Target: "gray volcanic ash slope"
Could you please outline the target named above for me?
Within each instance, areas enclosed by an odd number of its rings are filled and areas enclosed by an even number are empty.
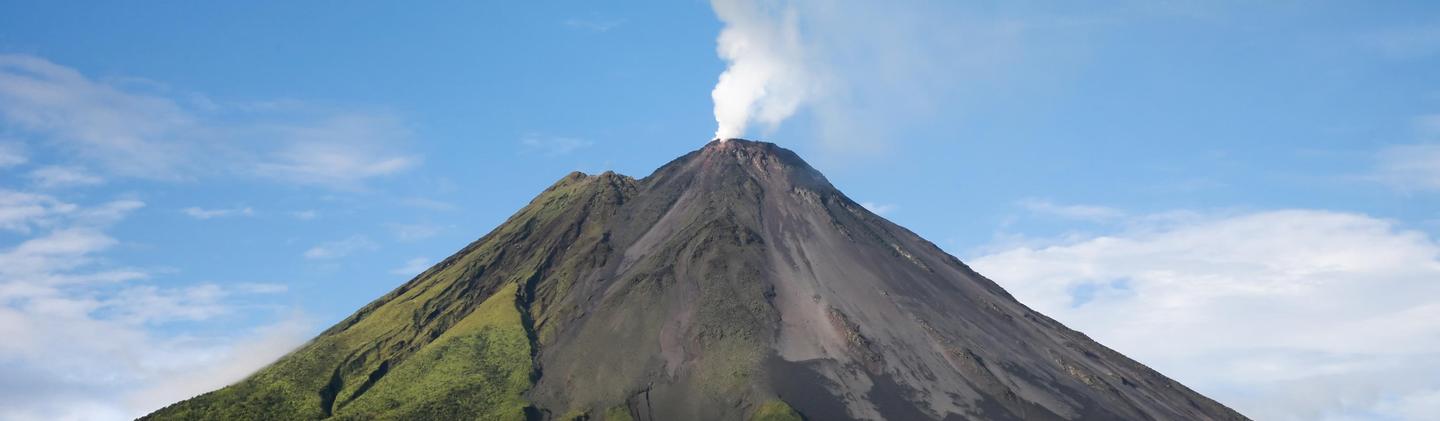
[[[1241,420],[1245,417],[1033,310],[931,243],[857,205],[793,153],[772,144],[735,139],[706,145],[639,180],[611,173],[566,176],[491,233],[323,333],[312,342],[242,382],[168,407],[150,416],[156,419],[230,418],[318,419],[422,418],[664,420],[711,419],[1025,419]]]

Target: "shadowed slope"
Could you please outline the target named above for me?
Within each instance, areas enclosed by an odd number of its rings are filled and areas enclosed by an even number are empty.
[[[154,418],[414,418],[579,418],[655,420],[688,419],[1040,419],[1244,419],[1238,414],[1016,302],[998,286],[920,237],[863,209],[792,152],[767,143],[731,140],[712,144],[669,163],[641,181],[613,174],[566,176],[490,234],[356,313],[297,351],[241,383],[157,411]]]

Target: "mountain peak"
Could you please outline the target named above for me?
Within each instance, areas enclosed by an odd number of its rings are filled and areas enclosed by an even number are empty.
[[[706,147],[733,147],[748,148],[752,147],[771,148],[779,147],[773,143],[741,138],[727,138],[725,139],[712,139],[708,144],[707,142]]]
[[[722,154],[765,155],[780,155],[795,158],[792,160],[803,162],[795,153],[774,143],[737,138],[719,140],[713,140],[702,147],[700,151],[707,154]]]
[[[655,180],[670,180],[681,179],[688,183],[698,183],[702,185],[735,185],[747,182],[756,182],[768,188],[787,190],[796,187],[820,191],[834,190],[826,178],[793,151],[769,142],[734,138],[722,140],[712,140],[701,148],[681,157],[658,169],[646,179]]]

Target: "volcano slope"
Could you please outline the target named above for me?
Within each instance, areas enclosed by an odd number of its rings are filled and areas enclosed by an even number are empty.
[[[639,180],[609,172],[592,176],[574,172],[560,180],[492,232],[335,325],[304,346],[239,383],[163,408],[146,419],[350,419],[831,420],[1022,419],[1240,420],[1245,417],[1019,303],[1004,290],[926,240],[870,212],[842,194],[794,153],[772,144],[735,139],[712,142]]]

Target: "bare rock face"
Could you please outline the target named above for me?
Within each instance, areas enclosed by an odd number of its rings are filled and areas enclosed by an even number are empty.
[[[794,153],[771,144],[729,138],[683,156],[640,180],[610,173],[566,176],[489,234],[322,334],[309,344],[240,383],[157,411],[152,418],[410,418],[699,420],[718,419],[900,420],[999,419],[1070,420],[1074,419],[1241,420],[1245,417],[1025,307],[995,284],[924,239],[872,213],[846,197]]]

